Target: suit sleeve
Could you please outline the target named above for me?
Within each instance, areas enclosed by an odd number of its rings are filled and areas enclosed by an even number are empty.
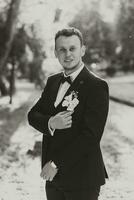
[[[54,162],[62,173],[66,173],[72,167],[80,161],[82,157],[88,155],[90,152],[95,150],[95,148],[98,148],[103,132],[107,117],[109,104],[109,101],[108,86],[106,82],[102,81],[97,85],[95,89],[92,93],[92,95],[88,94],[85,109],[85,113],[84,113],[82,121],[81,120],[82,126],[81,133],[74,142],[68,145],[69,146],[60,152],[60,153],[53,155],[53,158],[52,158]]]
[[[48,122],[51,116],[48,114],[47,113],[47,108],[46,104],[48,96],[49,80],[48,78],[48,80],[40,98],[37,102],[31,109],[28,113],[28,120],[29,124],[35,128],[37,130],[43,133],[43,134],[50,135],[50,132],[48,128]]]

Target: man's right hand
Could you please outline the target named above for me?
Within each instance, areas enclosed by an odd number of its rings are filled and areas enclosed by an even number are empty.
[[[72,125],[72,113],[74,112],[70,111],[62,111],[64,112],[60,112],[54,116],[50,118],[50,119],[49,123],[51,128],[55,130],[56,129],[66,129],[71,127]]]

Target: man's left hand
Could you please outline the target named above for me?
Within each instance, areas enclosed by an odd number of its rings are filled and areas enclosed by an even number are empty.
[[[47,180],[48,182],[48,180],[51,181],[52,181],[55,176],[57,173],[58,169],[54,167],[51,165],[51,161],[47,162],[49,163],[46,163],[42,170],[40,175],[42,178]]]

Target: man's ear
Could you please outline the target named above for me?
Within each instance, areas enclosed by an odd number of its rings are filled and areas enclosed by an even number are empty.
[[[54,50],[55,57],[57,58],[57,52],[58,51]]]
[[[84,44],[81,48],[81,56],[83,57],[85,54],[86,48]]]

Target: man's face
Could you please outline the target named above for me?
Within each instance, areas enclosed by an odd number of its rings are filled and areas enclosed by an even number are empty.
[[[60,63],[63,67],[65,70],[65,71],[70,73],[76,70],[79,66],[81,62],[82,57],[85,53],[85,48],[83,45],[82,47],[78,36],[74,35],[70,36],[67,36],[69,37],[63,36],[59,36],[59,38],[57,38],[55,46],[55,54],[58,59]]]

